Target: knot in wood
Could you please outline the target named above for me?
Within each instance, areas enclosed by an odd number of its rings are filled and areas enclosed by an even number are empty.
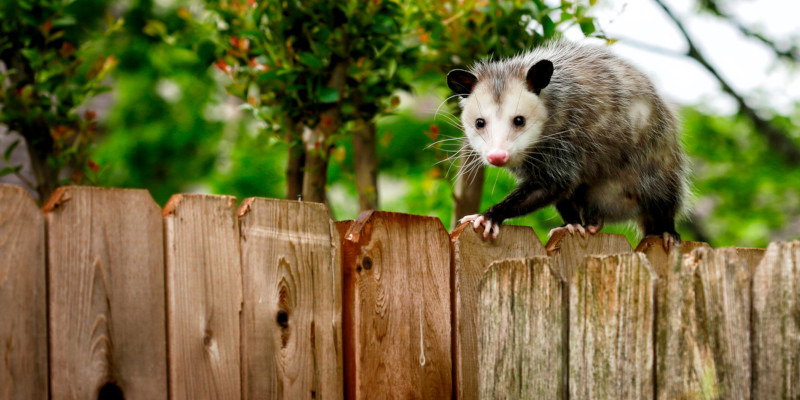
[[[363,268],[366,270],[370,270],[372,267],[372,261],[370,257],[365,257],[362,261]]]
[[[284,329],[288,328],[288,313],[284,310],[279,310],[277,314],[277,319],[276,319],[279,326]]]

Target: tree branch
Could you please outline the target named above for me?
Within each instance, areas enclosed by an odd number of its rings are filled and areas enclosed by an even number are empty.
[[[736,27],[744,36],[755,39],[768,47],[777,55],[782,58],[795,62],[800,62],[800,51],[797,47],[793,45],[788,49],[782,49],[772,40],[768,38],[761,33],[753,30],[743,24],[731,15],[721,9],[716,0],[705,0],[701,6],[712,14],[727,21]]]
[[[734,98],[738,104],[740,113],[750,120],[757,131],[764,135],[771,149],[777,153],[784,159],[786,163],[795,166],[800,166],[800,148],[786,133],[758,115],[757,111],[749,106],[741,95],[735,91],[732,87],[707,60],[699,50],[681,21],[675,16],[662,0],[654,0],[674,23],[683,35],[689,47],[688,51],[686,55],[699,63],[716,78],[721,85],[723,90]]]

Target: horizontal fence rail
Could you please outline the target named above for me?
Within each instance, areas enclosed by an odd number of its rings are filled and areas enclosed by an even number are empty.
[[[497,240],[484,241],[466,224],[448,233],[437,218],[376,211],[363,212],[356,221],[331,221],[325,204],[249,197],[239,205],[234,197],[190,194],[174,195],[162,211],[145,190],[66,187],[58,189],[40,210],[21,187],[0,184],[0,398],[5,399],[503,399],[669,399],[682,398],[799,399],[800,390],[800,241],[771,243],[767,249],[711,248],[705,243],[687,242],[667,253],[659,238],[645,238],[634,250],[622,235],[600,233],[586,237],[558,232],[544,245],[529,227],[505,226]]]

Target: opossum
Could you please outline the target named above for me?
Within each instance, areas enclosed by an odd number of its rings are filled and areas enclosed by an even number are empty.
[[[665,248],[682,243],[674,221],[682,209],[687,190],[687,161],[681,148],[677,118],[651,82],[644,74],[603,47],[559,41],[506,59],[478,61],[469,71],[457,69],[447,73],[447,85],[460,97],[461,121],[470,149],[487,164],[510,169],[517,179],[517,187],[500,202],[482,213],[464,217],[460,222],[471,221],[476,231],[483,227],[483,238],[497,238],[503,221],[554,204],[565,225],[556,230],[594,234],[600,231],[604,223],[637,219],[643,234],[663,237]]]

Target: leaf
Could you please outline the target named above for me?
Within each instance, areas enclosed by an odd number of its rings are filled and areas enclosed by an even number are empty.
[[[556,26],[555,24],[549,16],[545,15],[542,19],[541,21],[543,29],[543,36],[546,38],[552,37],[554,35]]]
[[[9,145],[4,153],[3,158],[3,160],[7,163],[10,159],[11,154],[12,154],[14,149],[18,146],[21,140],[22,139],[17,139]]]
[[[52,27],[66,27],[75,25],[77,22],[74,16],[70,15],[65,15],[53,20],[52,21]]]
[[[151,36],[164,36],[168,34],[167,26],[163,22],[155,20],[148,20],[142,30],[146,35]]]
[[[22,170],[22,165],[18,165],[20,166],[12,167],[6,167],[0,170],[0,177],[10,174],[15,174]]]
[[[594,21],[590,19],[586,19],[588,20],[583,20],[579,22],[580,27],[584,35],[588,36],[595,32],[595,28]]]
[[[319,94],[319,98],[318,100],[322,103],[333,103],[339,100],[339,93],[336,89],[326,87],[321,89]]]
[[[304,52],[300,54],[299,59],[301,63],[314,69],[321,69],[325,66],[323,60],[312,53],[308,52]]]

